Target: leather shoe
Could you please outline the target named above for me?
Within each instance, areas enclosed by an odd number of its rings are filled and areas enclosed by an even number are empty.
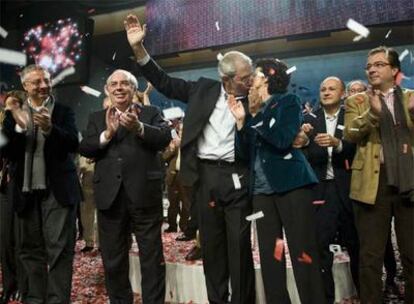
[[[202,251],[200,247],[196,246],[195,245],[187,255],[186,254],[185,260],[189,261],[193,261],[198,260],[202,258]]]
[[[181,235],[175,238],[177,239],[174,240],[179,241],[189,241],[194,239],[196,238],[195,234],[194,236],[190,235],[191,236],[184,234]]]

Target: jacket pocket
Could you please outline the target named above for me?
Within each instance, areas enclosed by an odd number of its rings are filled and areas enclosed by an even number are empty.
[[[362,170],[362,169],[364,165],[364,161],[355,159],[354,160],[352,163],[351,169],[356,170]]]

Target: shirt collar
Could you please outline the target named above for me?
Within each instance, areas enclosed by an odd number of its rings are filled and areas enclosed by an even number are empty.
[[[51,98],[52,97],[48,96],[47,99],[44,100],[41,106],[37,106],[33,105],[33,104],[30,98],[27,99],[28,105],[33,109],[38,109],[47,105],[49,102]]]
[[[332,115],[328,114],[325,110],[324,108],[323,110],[325,115],[325,119],[328,120],[332,121],[337,119],[338,116],[341,109],[340,107],[339,107],[336,113]]]

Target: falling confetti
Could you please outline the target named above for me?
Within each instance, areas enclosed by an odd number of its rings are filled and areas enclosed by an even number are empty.
[[[316,200],[311,203],[314,205],[321,205],[325,204],[325,200]]]
[[[390,29],[387,33],[385,37],[385,39],[389,39],[388,38],[390,35],[392,31],[392,29]]]
[[[1,37],[6,38],[8,34],[8,33],[4,28],[0,26],[0,36],[3,36]]]
[[[112,57],[112,61],[114,61],[116,57],[117,52],[114,52],[113,56]]]
[[[299,258],[298,256],[298,261],[302,263],[309,264],[313,263],[312,262],[312,258],[307,254],[308,253],[302,252],[302,254]]]
[[[408,54],[409,56],[409,51],[410,50],[406,49],[400,54],[399,59],[399,60],[401,63]]]
[[[277,238],[276,241],[274,251],[274,257],[277,261],[281,261],[283,256],[284,247],[284,243],[283,239]]]
[[[215,24],[216,30],[219,31],[220,31],[219,22],[220,21],[216,21]]]
[[[217,56],[217,60],[220,61],[223,59],[223,55],[220,53],[218,53]]]
[[[346,23],[347,28],[359,35],[363,37],[363,38],[367,38],[368,37],[370,32],[369,31],[365,26],[352,19],[348,19],[347,24]]]
[[[297,70],[296,66],[293,66],[287,70],[286,73],[288,75],[296,71]]]
[[[264,217],[264,213],[262,211],[258,211],[260,212],[257,212],[246,217],[246,220],[249,221],[257,220],[258,219]]]
[[[361,35],[357,35],[359,36],[355,36],[353,39],[353,42],[357,42],[361,40],[363,38],[365,38]]]
[[[25,66],[27,61],[27,57],[26,54],[12,50],[1,48],[0,49],[0,62],[20,66]]]
[[[344,163],[345,161],[345,168],[346,170],[350,170],[349,160],[347,159],[345,159]]]
[[[217,204],[213,201],[209,202],[208,204],[210,208],[214,208],[216,205]]]
[[[75,73],[76,69],[72,66],[62,71],[59,75],[54,78],[53,78],[52,82],[52,86],[54,86],[58,84],[60,82],[65,78]]]
[[[101,92],[98,91],[94,89],[87,86],[81,86],[81,90],[86,93],[93,96],[98,97],[101,95]]]

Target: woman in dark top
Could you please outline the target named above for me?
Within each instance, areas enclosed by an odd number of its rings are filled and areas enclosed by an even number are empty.
[[[232,97],[229,98],[229,106],[237,122],[236,150],[240,157],[246,159],[250,165],[250,191],[253,196],[253,212],[263,212],[264,217],[257,219],[257,226],[262,274],[266,298],[266,303],[291,303],[286,284],[286,270],[283,240],[284,239],[283,228],[286,236],[301,304],[312,303],[323,304],[325,301],[316,242],[315,225],[311,186],[318,182],[316,177],[305,157],[300,150],[292,147],[294,140],[300,129],[302,122],[301,105],[298,96],[286,92],[290,79],[286,64],[276,59],[264,59],[257,62],[254,80],[249,93],[249,102],[260,102],[262,106],[256,113],[246,115],[243,105]]]

